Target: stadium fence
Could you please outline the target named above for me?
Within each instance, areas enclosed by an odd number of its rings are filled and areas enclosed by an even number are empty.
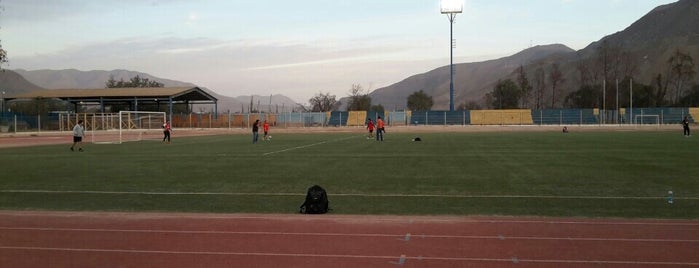
[[[699,115],[699,108],[673,107],[662,107],[660,108],[640,108],[613,110],[587,109],[549,109],[535,110],[521,109],[499,110],[428,111],[391,111],[377,112],[355,111],[310,112],[261,113],[202,113],[174,114],[170,116],[172,128],[250,128],[255,120],[266,121],[273,127],[290,128],[323,127],[364,127],[368,118],[375,120],[381,116],[388,126],[421,125],[581,125],[635,124],[635,118],[658,118],[659,124],[679,124],[686,115],[692,124]],[[100,131],[114,129],[113,122],[107,121],[111,114],[94,113],[56,112],[44,115],[27,115],[3,112],[0,116],[0,131],[5,133],[55,131],[71,131],[77,120],[82,119],[88,124],[87,129],[91,131]]]

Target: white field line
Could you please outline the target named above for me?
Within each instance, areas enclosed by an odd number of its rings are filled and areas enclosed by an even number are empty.
[[[120,253],[146,254],[175,255],[212,255],[235,256],[285,257],[302,257],[356,259],[370,259],[401,260],[403,265],[407,260],[420,261],[442,261],[465,262],[496,262],[519,263],[550,263],[573,264],[592,264],[629,265],[680,266],[699,266],[699,263],[691,262],[663,262],[641,261],[626,260],[616,261],[594,260],[576,260],[534,259],[502,258],[453,257],[435,257],[417,256],[413,257],[404,255],[398,256],[366,255],[332,254],[279,253],[265,252],[235,252],[213,251],[183,251],[149,250],[117,249],[77,248],[32,247],[26,247],[0,246],[0,249],[9,250],[48,251],[77,252]]]
[[[681,221],[659,221],[655,220],[647,221],[609,221],[611,220],[598,221],[578,219],[579,220],[553,219],[529,219],[491,218],[451,217],[442,218],[433,216],[428,217],[424,216],[409,217],[407,216],[368,216],[364,215],[361,219],[366,219],[367,222],[387,222],[411,224],[416,223],[450,223],[473,224],[487,223],[490,224],[554,224],[577,225],[608,225],[631,226],[687,226],[692,227],[699,226],[699,221],[693,221],[689,220]],[[76,217],[110,217],[110,215],[121,217],[127,217],[135,215],[159,218],[188,218],[207,219],[230,220],[308,220],[308,215],[294,214],[206,214],[166,213],[157,213],[153,214],[140,212],[128,213],[110,213],[104,214],[92,212],[51,212],[43,211],[39,212],[15,211],[4,211],[0,210],[0,216],[39,217]],[[357,215],[323,215],[314,219],[319,220],[342,221],[349,220],[353,222],[357,221]]]
[[[698,239],[657,239],[635,238],[610,238],[588,237],[550,237],[528,236],[507,236],[499,235],[495,236],[471,235],[451,235],[429,234],[392,234],[370,233],[318,233],[296,232],[245,231],[212,231],[190,230],[165,230],[143,229],[115,229],[93,228],[65,228],[43,227],[4,227],[0,226],[0,230],[15,231],[65,232],[94,232],[117,233],[169,234],[205,234],[228,235],[256,235],[279,236],[316,236],[339,237],[359,237],[382,238],[394,238],[402,240],[407,236],[408,237],[423,239],[443,239],[490,240],[512,240],[577,241],[618,242],[649,242],[672,243],[699,243]]]
[[[336,142],[350,139],[359,137],[361,136],[349,136],[351,137],[346,137],[338,139],[331,140],[319,142],[311,144],[294,147],[276,151],[270,152],[268,152],[261,155],[265,156],[280,153],[294,150],[306,148],[314,146],[332,142]]]
[[[633,200],[651,200],[664,199],[667,197],[661,196],[564,196],[542,195],[471,195],[429,194],[363,194],[359,193],[353,194],[348,194],[338,193],[329,195],[333,196],[354,197],[393,197],[397,198],[412,197],[451,198],[485,198],[508,199],[522,198],[523,199],[615,199],[622,200],[626,199]],[[4,190],[0,190],[1,193],[35,193],[58,194],[101,194],[124,195],[206,195],[239,196],[305,196],[305,193],[268,193],[260,192],[256,193],[234,192],[157,192],[135,191],[102,191],[80,190],[19,190],[8,189]],[[699,197],[674,197],[675,200],[699,200]]]

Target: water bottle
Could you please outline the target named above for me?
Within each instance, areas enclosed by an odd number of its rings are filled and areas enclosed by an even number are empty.
[[[673,204],[674,200],[674,196],[673,191],[670,190],[669,192],[668,190],[667,201],[669,204]]]

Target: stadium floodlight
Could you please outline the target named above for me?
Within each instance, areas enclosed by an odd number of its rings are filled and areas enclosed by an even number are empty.
[[[454,72],[453,67],[453,50],[454,46],[453,31],[453,26],[455,17],[457,13],[462,13],[463,9],[463,4],[462,0],[441,0],[440,9],[441,13],[447,15],[449,19],[450,23],[450,94],[450,111],[454,111],[454,93],[453,76]]]
[[[442,14],[445,14],[458,13],[462,13],[463,9],[463,4],[461,0],[443,0],[441,1],[440,10]]]

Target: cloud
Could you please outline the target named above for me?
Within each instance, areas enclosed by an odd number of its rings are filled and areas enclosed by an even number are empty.
[[[231,96],[259,94],[283,94],[300,101],[306,100],[321,89],[343,97],[354,82],[375,88],[399,81],[410,75],[428,70],[444,62],[403,55],[406,49],[399,49],[380,42],[374,43],[368,40],[353,42],[360,45],[350,47],[340,42],[301,42],[297,40],[236,40],[232,41],[211,39],[155,38],[138,37],[90,44],[53,53],[21,57],[13,59],[11,68],[33,69],[56,69],[103,70],[124,69],[143,72],[164,78],[194,83],[211,89],[222,94]]]

